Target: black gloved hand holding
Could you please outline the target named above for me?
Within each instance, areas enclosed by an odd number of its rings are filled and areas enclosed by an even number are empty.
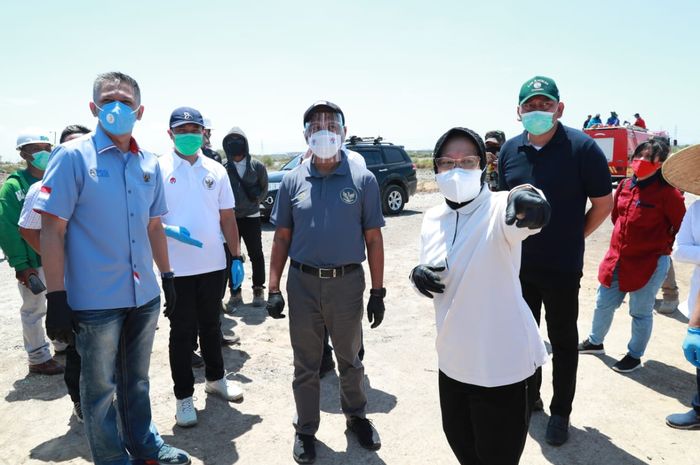
[[[371,328],[373,329],[379,326],[382,322],[384,317],[385,311],[384,301],[383,300],[386,294],[386,288],[376,289],[370,289],[370,297],[367,306],[367,312],[368,320],[371,324]]]
[[[270,291],[268,294],[266,309],[269,315],[274,319],[282,319],[286,317],[282,312],[283,312],[285,305],[285,301],[280,291]]]
[[[46,325],[46,332],[48,337],[53,340],[73,345],[74,341],[73,322],[74,324],[74,313],[67,301],[67,295],[65,290],[46,293],[47,304]]]
[[[162,287],[165,299],[165,309],[163,313],[165,317],[170,318],[175,310],[176,298],[176,293],[174,283],[174,272],[161,273],[162,283]]]
[[[509,195],[505,221],[507,225],[511,225],[515,223],[516,227],[522,228],[526,227],[530,229],[538,229],[547,225],[551,215],[551,206],[534,188],[526,187],[512,191]]]
[[[432,299],[434,295],[430,293],[443,293],[445,286],[440,279],[436,272],[440,272],[445,270],[445,266],[437,267],[422,265],[417,265],[412,271],[410,277],[411,280],[419,291],[420,292],[427,297]]]

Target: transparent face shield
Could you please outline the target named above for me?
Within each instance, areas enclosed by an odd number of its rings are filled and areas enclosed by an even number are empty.
[[[305,136],[309,149],[307,156],[311,153],[319,161],[325,163],[339,162],[341,159],[341,154],[340,150],[343,143],[345,134],[343,122],[340,114],[332,112],[315,112],[305,126]]]

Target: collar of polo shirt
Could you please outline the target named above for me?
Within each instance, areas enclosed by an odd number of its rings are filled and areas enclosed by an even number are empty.
[[[341,160],[338,166],[333,172],[328,174],[335,175],[345,175],[349,173],[349,168],[347,155],[341,149]],[[321,178],[325,177],[316,167],[313,162],[308,163],[310,175],[314,177]]]
[[[111,139],[109,137],[102,129],[100,125],[98,125],[94,133],[95,146],[97,154],[101,154],[108,150],[113,148],[118,149]],[[137,155],[141,154],[140,149],[135,139],[132,137],[130,140],[130,146],[129,150],[132,154]]]

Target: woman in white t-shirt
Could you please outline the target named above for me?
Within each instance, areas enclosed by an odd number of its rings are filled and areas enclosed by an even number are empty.
[[[452,128],[439,139],[434,150],[436,181],[445,201],[427,211],[423,221],[420,245],[420,265],[414,268],[410,277],[417,290],[433,300],[436,313],[440,400],[443,428],[452,449],[461,464],[517,464],[524,447],[529,421],[526,379],[547,360],[547,353],[531,311],[522,297],[519,276],[522,240],[539,231],[549,220],[550,206],[540,191],[529,185],[519,186],[508,192],[492,192],[485,186],[483,173],[486,163],[484,143],[478,134],[466,128]],[[499,283],[494,293],[494,283]]]

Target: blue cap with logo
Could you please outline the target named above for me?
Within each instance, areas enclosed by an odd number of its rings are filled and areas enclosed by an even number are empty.
[[[169,127],[174,128],[186,124],[195,124],[204,127],[204,121],[202,116],[200,112],[193,108],[189,107],[179,107],[173,111],[170,117]]]

